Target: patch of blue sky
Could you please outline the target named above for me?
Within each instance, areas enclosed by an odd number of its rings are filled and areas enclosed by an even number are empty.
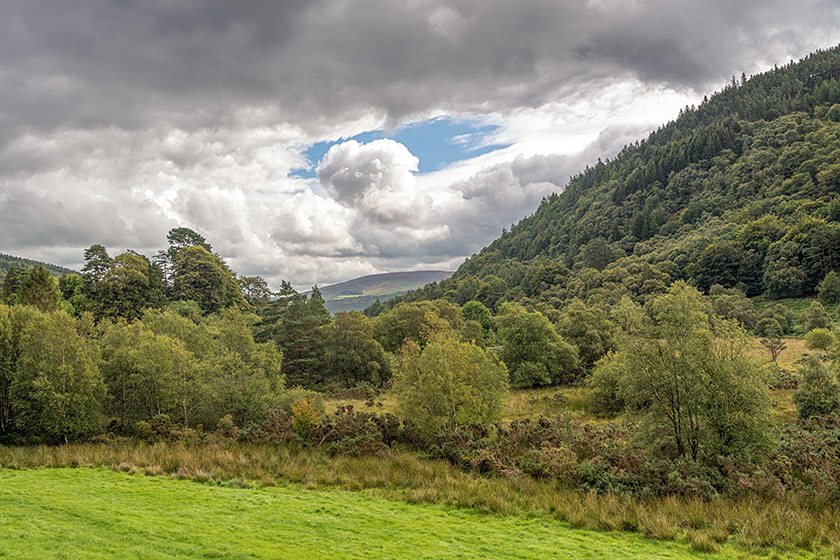
[[[405,145],[419,160],[418,171],[424,174],[442,169],[454,163],[479,156],[497,150],[507,148],[509,144],[493,142],[500,125],[481,119],[454,119],[446,115],[424,121],[412,123],[394,130],[383,129],[365,132],[352,137],[317,143],[309,147],[303,154],[309,163],[307,167],[294,170],[291,175],[307,179],[314,178],[317,165],[333,145],[350,140],[366,143],[379,139],[390,138]]]

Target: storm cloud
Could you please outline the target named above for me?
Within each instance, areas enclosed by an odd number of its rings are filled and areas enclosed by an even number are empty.
[[[599,157],[611,157],[622,147],[737,75],[758,72],[837,43],[840,11],[836,0],[758,1],[589,0],[585,2],[473,0],[248,1],[70,0],[63,2],[0,0],[0,251],[78,267],[84,247],[101,242],[115,252],[130,248],[149,254],[162,247],[168,228],[183,225],[200,230],[240,273],[265,275],[275,284],[285,277],[300,285],[338,281],[360,274],[408,268],[453,267],[498,235],[502,228],[532,212],[542,197],[562,189],[570,176]],[[391,140],[338,142],[320,161],[307,161],[304,150],[318,142],[334,142],[362,132],[440,116],[494,118],[506,148],[427,174],[418,173],[417,157],[406,146]],[[304,167],[317,172],[314,180],[293,173]]]

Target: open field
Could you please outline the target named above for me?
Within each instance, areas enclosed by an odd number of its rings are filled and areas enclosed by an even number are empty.
[[[714,556],[693,551],[685,544],[647,539],[638,534],[593,532],[573,529],[552,519],[534,517],[489,515],[477,511],[391,501],[358,493],[324,490],[312,491],[300,487],[240,488],[205,485],[159,477],[134,476],[97,469],[0,470],[0,557],[7,558],[254,558],[296,559],[305,558],[541,558],[700,558],[749,556],[729,548]]]
[[[507,517],[540,519],[548,527],[568,527],[607,532],[621,531],[646,554],[640,543],[655,546],[652,540],[672,542],[689,548],[658,548],[654,557],[674,557],[666,553],[719,552],[730,557],[831,558],[840,552],[840,519],[833,508],[804,500],[765,500],[757,497],[737,501],[667,498],[648,501],[610,495],[587,494],[528,477],[486,477],[458,469],[442,461],[423,459],[412,453],[397,452],[383,457],[331,457],[314,450],[294,450],[274,445],[226,441],[197,445],[175,443],[148,445],[125,441],[106,444],[73,444],[60,446],[0,447],[0,512],[44,519],[62,509],[49,503],[51,494],[60,495],[59,488],[49,489],[50,471],[73,490],[63,500],[78,507],[114,499],[107,487],[72,478],[92,472],[86,469],[26,470],[36,467],[103,467],[139,475],[162,475],[158,478],[107,478],[102,480],[155,480],[153,488],[189,488],[200,494],[200,485],[168,486],[170,479],[206,482],[209,489],[217,486],[263,488],[296,484],[295,488],[326,490],[339,501],[345,489],[381,500],[455,507],[486,514],[482,519],[503,519]],[[189,513],[184,508],[189,499],[176,493],[162,496],[151,512],[176,509],[179,519]],[[18,549],[7,544],[8,538],[0,538],[0,557],[24,558],[10,553]],[[121,511],[113,522],[128,522],[135,512]],[[211,506],[201,506],[201,515],[220,516]],[[141,535],[157,526],[148,520],[149,526],[134,527]],[[24,540],[51,538],[45,528],[43,537],[34,534]],[[233,496],[263,496],[272,494],[242,492]],[[47,500],[46,505],[32,506],[34,498]],[[88,513],[60,514],[88,518]],[[11,535],[5,527],[0,527],[0,534]],[[135,515],[147,515],[141,506]],[[219,516],[219,523],[234,522]],[[315,552],[300,558],[320,557]],[[35,475],[46,478],[36,484]],[[231,501],[230,511],[239,507]],[[502,554],[483,557],[506,557]]]

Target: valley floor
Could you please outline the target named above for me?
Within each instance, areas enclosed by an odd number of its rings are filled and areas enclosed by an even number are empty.
[[[360,493],[287,486],[264,488],[237,488],[114,472],[101,468],[0,470],[0,557],[12,559],[53,558],[271,558],[275,559],[426,558],[594,558],[749,558],[750,554],[727,547],[714,556],[691,551],[687,544],[652,540],[635,533],[595,532],[568,528],[566,524],[544,517],[487,514],[468,509],[393,501]]]

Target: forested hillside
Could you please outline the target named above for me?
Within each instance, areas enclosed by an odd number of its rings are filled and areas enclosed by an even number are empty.
[[[10,268],[14,267],[27,268],[32,267],[39,264],[43,266],[54,276],[60,276],[64,274],[72,274],[74,271],[65,267],[41,262],[25,258],[0,253],[0,276],[4,277]]]
[[[749,296],[764,294],[771,298],[792,297],[816,293],[827,274],[840,268],[840,82],[840,50],[836,47],[748,79],[744,75],[699,105],[682,111],[678,119],[661,127],[646,139],[626,147],[613,161],[597,162],[570,180],[565,192],[547,197],[536,211],[462,265],[452,278],[387,302],[390,307],[402,301],[445,298],[460,304],[476,299],[494,310],[507,300],[561,307],[577,296],[590,304],[614,304],[625,294],[640,302],[665,291],[671,283],[683,279],[707,292],[713,285],[737,289]]]

